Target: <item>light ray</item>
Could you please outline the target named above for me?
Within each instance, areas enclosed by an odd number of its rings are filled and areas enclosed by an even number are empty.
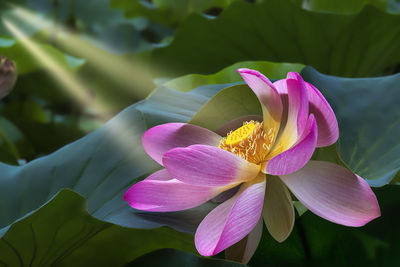
[[[87,107],[95,105],[94,108],[100,115],[103,119],[107,118],[107,109],[105,104],[94,104],[93,97],[90,93],[89,87],[88,87],[83,83],[75,78],[71,72],[64,67],[58,62],[50,56],[41,48],[37,44],[31,40],[17,27],[10,21],[8,19],[2,18],[3,23],[9,31],[13,34],[38,62],[40,62],[45,69],[52,74],[53,77],[61,84],[63,89],[69,94],[83,107]]]
[[[75,98],[77,102],[84,107],[93,107],[104,121],[110,118],[107,112],[109,110],[106,104],[101,102],[98,104],[94,103],[93,98],[90,94],[89,87],[74,77],[72,73],[55,60],[44,51],[34,42],[28,39],[24,33],[10,21],[4,18],[2,18],[3,23],[12,34],[18,39],[37,61],[41,63],[46,70],[53,75],[56,80],[60,83],[62,88],[68,93]],[[109,122],[110,126],[105,128],[109,135],[106,141],[114,143],[128,158],[134,156],[132,149],[132,144],[133,140],[137,140],[137,130],[125,119],[114,119]],[[146,159],[134,157],[135,162],[139,162]]]
[[[128,56],[111,53],[101,49],[101,42],[93,38],[86,35],[81,35],[73,33],[67,29],[57,25],[57,36],[53,41],[59,47],[81,58],[85,58],[87,62],[107,76],[111,77],[113,81],[121,86],[120,88],[130,92],[134,96],[141,99],[148,95],[153,86],[152,82],[155,77],[169,77],[168,72],[160,70],[154,67],[148,68],[144,63],[139,61],[137,58],[133,59]],[[36,14],[24,8],[12,4],[14,8],[13,16],[22,21],[25,21],[34,27],[41,28],[49,28],[53,26],[52,21]]]

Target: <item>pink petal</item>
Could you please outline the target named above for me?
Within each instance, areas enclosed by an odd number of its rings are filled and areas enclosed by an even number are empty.
[[[263,221],[264,220],[260,219],[255,227],[247,236],[237,243],[230,247],[225,250],[225,258],[232,261],[240,262],[244,264],[248,263],[254,254],[258,246],[262,236],[263,225]]]
[[[222,190],[218,188],[190,185],[173,178],[164,168],[131,187],[124,195],[124,200],[128,202],[133,208],[141,210],[162,212],[183,210],[192,208],[200,205],[219,194]]]
[[[221,137],[215,133],[207,129],[195,125],[183,123],[168,123],[153,127],[144,133],[142,138],[142,142],[145,150],[149,156],[162,165],[162,156],[170,149],[178,147],[186,147],[195,144],[204,144],[214,146],[218,146]]]
[[[190,184],[208,186],[227,186],[250,180],[256,177],[260,171],[260,167],[257,165],[249,162],[232,153],[217,147],[202,145],[195,145],[185,148],[176,148],[169,151],[163,156],[163,164],[171,175],[175,178],[183,182]]]
[[[318,128],[318,134],[317,147],[321,147],[328,146],[335,143],[339,137],[338,124],[335,115],[331,107],[319,90],[309,83],[305,82],[305,85],[307,89],[309,105],[309,112],[315,116]],[[273,84],[282,97],[282,101],[284,105],[284,110],[287,109],[287,96],[288,92],[285,80],[280,80],[273,83]]]
[[[288,79],[283,79],[276,82],[274,84],[280,94],[287,94],[288,97],[284,112],[287,116],[286,124],[282,133],[280,134],[277,147],[284,150],[288,149],[292,146],[297,142],[304,131],[305,130],[309,114],[309,110],[308,95],[306,85],[301,76],[296,73],[288,73]],[[275,155],[274,151],[271,152]],[[283,102],[286,102],[285,98]]]
[[[309,105],[308,94],[306,84],[302,78],[298,73],[294,72],[289,72],[287,75],[287,80],[292,79],[297,80],[297,85],[291,85],[292,83],[288,81],[288,98],[289,104],[288,123],[291,118],[293,112],[293,121],[296,121],[297,125],[297,133],[299,137],[303,132],[307,123],[309,115]]]
[[[263,210],[263,214],[264,221],[269,232],[276,241],[280,242],[285,241],[292,231],[294,225],[295,217],[293,202],[290,193],[279,177],[267,175],[267,181],[266,190]]]
[[[257,96],[261,104],[263,112],[264,126],[267,131],[271,130],[277,134],[279,130],[280,125],[282,116],[282,111],[283,109],[281,99],[279,94],[272,83],[263,75],[257,71],[243,68],[237,70],[241,75],[244,80]]]
[[[237,194],[233,197],[220,205],[208,214],[200,224],[195,235],[195,241],[196,247],[200,254],[204,256],[210,256],[216,254],[238,242],[252,231],[261,217],[265,188],[265,177],[262,175],[250,183],[245,183]]]
[[[289,174],[295,172],[303,167],[311,158],[315,150],[317,141],[317,128],[314,116],[311,114],[308,120],[305,131],[301,137],[299,142],[289,149],[277,155],[270,159],[266,165],[265,170],[266,173],[274,175],[284,175]]]
[[[338,123],[335,115],[331,107],[319,90],[309,83],[305,83],[307,88],[310,107],[310,113],[314,114],[317,123],[318,129],[318,134],[317,147],[321,147],[328,146],[334,144],[337,140],[339,136]]]
[[[371,220],[380,216],[380,209],[376,197],[365,180],[343,167],[332,163],[319,161],[311,161],[298,172],[289,175],[279,176],[297,198],[311,211],[323,218],[336,223],[348,226],[363,226]]]

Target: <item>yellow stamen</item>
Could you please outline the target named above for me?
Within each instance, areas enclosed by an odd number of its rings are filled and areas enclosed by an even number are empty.
[[[263,123],[253,121],[245,122],[243,126],[239,128],[234,131],[229,133],[227,137],[222,139],[219,146],[222,149],[226,150],[235,154],[250,162],[257,164],[261,164],[266,161],[274,139],[275,131],[271,129],[265,132]]]
[[[253,132],[256,127],[256,124],[252,122],[251,122],[242,126],[231,133],[227,136],[225,143],[228,145],[234,145],[239,143],[249,137],[249,135]]]

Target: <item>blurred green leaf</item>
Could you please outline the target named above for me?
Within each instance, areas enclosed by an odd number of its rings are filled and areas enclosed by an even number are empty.
[[[393,15],[385,13],[371,6],[366,6],[360,13],[351,15],[322,13],[305,10],[290,1],[269,0],[258,4],[251,4],[243,2],[236,2],[225,9],[223,13],[215,19],[208,19],[200,15],[193,14],[180,26],[172,43],[168,46],[154,50],[153,57],[153,65],[161,66],[176,74],[197,73],[208,74],[239,61],[254,60],[265,60],[281,62],[296,62],[312,66],[321,72],[333,75],[352,77],[374,76],[384,73],[387,68],[395,66],[400,60],[400,33],[400,15]]]
[[[0,118],[0,161],[3,162],[10,164],[17,165],[17,160],[19,159],[19,155],[18,150],[14,143],[14,141],[10,138],[17,138],[20,133],[16,127],[11,123],[7,120],[3,118]]]
[[[153,39],[161,40],[163,38],[172,34],[171,30],[165,27],[157,26],[146,18],[141,18],[135,19],[125,18],[122,11],[109,8],[111,0],[102,0],[72,1],[68,0],[60,1],[38,0],[28,0],[28,5],[33,15],[39,18],[43,25],[34,25],[37,32],[46,28],[51,28],[52,33],[52,37],[56,37],[66,29],[70,30],[81,35],[82,39],[86,39],[102,49],[118,54],[133,53],[144,51],[151,50]],[[25,18],[20,18],[22,27],[27,28]],[[53,28],[55,23],[57,27]]]
[[[388,11],[388,0],[338,0],[334,1],[324,0],[306,0],[303,5],[308,9],[315,11],[329,12],[338,13],[349,14],[359,12],[364,6],[368,4],[376,7],[384,11]]]
[[[202,85],[209,84],[222,84],[244,82],[240,75],[239,76],[236,69],[242,68],[246,68],[255,69],[275,79],[280,79],[285,78],[287,73],[290,71],[300,72],[305,66],[301,64],[283,63],[276,63],[264,61],[249,61],[247,62],[239,62],[232,65],[223,69],[214,74],[210,75],[191,74],[176,78],[163,84],[167,87],[186,92],[191,90]]]
[[[228,6],[233,2],[239,0],[161,0],[145,1],[115,0],[111,0],[111,7],[123,9],[126,17],[146,17],[153,21],[163,24],[170,25],[175,25],[179,24],[189,15],[193,13],[201,13],[209,10],[213,8],[224,8]]]
[[[71,60],[72,57],[61,52],[53,47],[49,45],[37,43],[30,39],[23,41],[19,41],[15,39],[9,37],[1,36],[0,34],[0,54],[4,55],[15,62],[19,73],[21,75],[42,69],[47,66],[45,64],[46,62],[41,61],[37,58],[42,54],[46,55],[50,59],[64,67],[71,70],[78,68],[82,65],[82,61]],[[39,55],[33,51],[41,51]],[[44,61],[47,60],[43,58]],[[25,45],[28,44],[28,47]]]
[[[195,251],[191,235],[180,233],[167,228],[161,228],[149,230],[137,229],[128,229],[98,220],[88,214],[86,199],[70,190],[64,189],[46,204],[34,213],[23,218],[11,226],[8,231],[0,240],[0,264],[8,266],[120,266],[144,254],[157,249],[168,247]]]
[[[167,267],[185,266],[196,267],[200,267],[204,266],[211,267],[242,267],[247,266],[239,263],[224,260],[220,259],[208,258],[200,257],[190,253],[173,249],[161,249],[163,250],[158,250],[145,255],[125,265],[125,267],[145,266],[150,267],[156,267],[160,266]]]

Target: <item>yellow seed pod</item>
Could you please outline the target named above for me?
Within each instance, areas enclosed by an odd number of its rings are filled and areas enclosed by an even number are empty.
[[[249,137],[248,136],[252,134],[252,133],[256,127],[256,124],[252,122],[250,122],[237,129],[228,135],[225,142],[226,142],[226,145],[234,145],[239,143],[243,140],[244,140]]]

